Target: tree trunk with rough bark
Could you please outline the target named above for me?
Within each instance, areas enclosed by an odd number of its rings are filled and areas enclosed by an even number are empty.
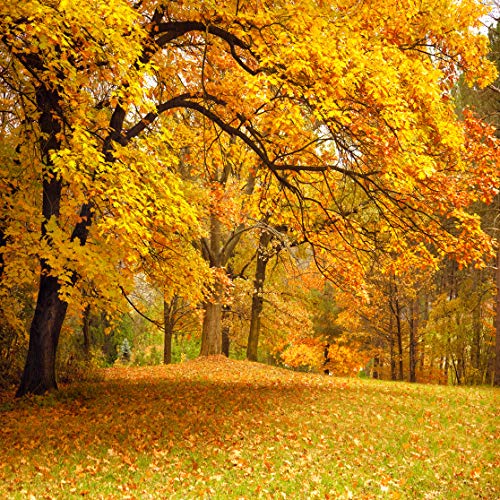
[[[16,394],[19,397],[29,393],[40,394],[53,389],[57,389],[55,370],[57,347],[61,330],[67,311],[67,303],[61,300],[59,296],[60,286],[56,277],[50,276],[51,269],[47,261],[42,258],[39,287],[36,306],[30,329],[30,338],[26,362],[20,385]],[[59,219],[63,180],[54,170],[50,154],[60,148],[59,136],[61,129],[61,122],[58,117],[63,115],[60,106],[60,98],[56,91],[40,86],[36,93],[36,101],[40,114],[39,123],[42,135],[40,142],[44,176],[43,183],[42,208],[43,220],[41,230],[42,239],[47,235],[46,225],[51,218]],[[70,241],[78,240],[82,246],[86,243],[92,219],[91,204],[84,204],[80,211],[81,221],[75,227],[71,235]],[[73,272],[72,285],[76,283],[78,276]]]
[[[202,356],[217,355],[222,353],[222,304],[219,302],[207,302],[205,305],[205,314],[203,323],[201,348],[200,355]]]
[[[38,296],[34,315],[30,329],[30,338],[27,357],[23,374],[16,396],[22,396],[28,393],[41,394],[47,391],[57,388],[55,369],[57,347],[61,329],[66,314],[67,304],[60,299],[59,294],[60,287],[56,278],[50,275],[50,267],[46,261],[42,259]],[[60,145],[58,136],[61,131],[61,124],[57,118],[60,107],[60,98],[56,91],[47,89],[42,85],[36,90],[36,101],[40,114],[39,123],[42,134],[40,145],[44,170],[42,208],[43,220],[41,230],[42,238],[47,235],[46,224],[52,218],[59,218],[62,187],[62,182],[53,170],[53,166],[50,156],[51,151],[59,149]]]
[[[55,369],[57,348],[62,325],[67,311],[67,304],[59,299],[59,285],[56,278],[42,275],[40,282],[39,293],[33,320],[31,326],[28,353],[25,366],[20,385],[16,394],[17,398],[28,393],[37,394],[42,394],[48,391],[57,389]]]

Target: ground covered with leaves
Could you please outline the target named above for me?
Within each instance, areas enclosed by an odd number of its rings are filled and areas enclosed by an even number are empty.
[[[211,357],[169,366],[141,368],[120,367],[106,370],[104,381],[63,388],[58,394],[17,400],[4,396],[0,404],[0,497],[5,498],[161,498],[297,498],[487,498],[500,498],[498,390],[487,388],[460,388],[348,379],[292,372],[254,363]]]

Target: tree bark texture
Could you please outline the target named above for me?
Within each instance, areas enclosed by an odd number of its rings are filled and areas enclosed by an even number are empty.
[[[200,355],[205,356],[221,354],[222,352],[222,304],[219,302],[207,302],[205,305],[205,313],[202,331],[202,339]]]
[[[214,283],[214,290],[210,299],[205,302],[205,313],[203,321],[200,356],[214,355],[222,354],[222,307],[221,298],[222,292],[220,283]],[[204,257],[210,264],[210,268],[222,268],[227,262],[223,255],[222,226],[216,215],[212,214],[210,217],[210,237],[204,241],[203,252]]]
[[[263,295],[266,271],[267,264],[269,260],[269,253],[268,246],[271,240],[271,234],[267,231],[263,230],[260,235],[257,256],[256,268],[254,280],[254,286],[252,295],[251,318],[247,349],[247,359],[251,361],[257,361],[258,357],[258,343],[260,334],[261,320],[261,315],[263,308],[263,304],[264,300]]]
[[[24,370],[19,388],[16,394],[17,398],[28,393],[41,394],[57,388],[55,371],[57,347],[61,329],[67,310],[67,304],[59,299],[59,285],[56,278],[42,275],[40,282],[39,293],[33,320],[31,326],[28,353]]]
[[[49,390],[56,389],[55,367],[57,347],[60,333],[67,309],[67,304],[60,299],[59,294],[60,287],[56,277],[50,276],[50,268],[46,261],[42,259],[38,296],[34,315],[30,329],[30,339],[26,362],[21,382],[16,395],[21,396],[27,393],[41,394]],[[60,109],[59,97],[56,91],[40,86],[36,92],[36,100],[40,113],[39,123],[42,134],[42,138],[40,142],[42,159],[44,166],[42,209],[43,220],[41,230],[42,238],[47,236],[46,224],[53,217],[58,218],[60,214],[60,207],[62,188],[62,182],[53,170],[53,166],[50,157],[51,151],[57,150],[60,145],[58,135],[62,129],[58,117]]]

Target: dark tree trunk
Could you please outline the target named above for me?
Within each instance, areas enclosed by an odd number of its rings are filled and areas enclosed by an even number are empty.
[[[16,395],[21,396],[27,393],[41,394],[49,390],[56,389],[55,367],[57,347],[61,329],[66,314],[67,304],[59,298],[59,285],[56,277],[49,276],[50,268],[47,262],[42,259],[38,296],[34,315],[30,329],[30,339],[27,358],[20,386]],[[42,159],[44,165],[43,178],[42,212],[43,218],[41,230],[42,238],[47,236],[46,225],[50,218],[59,218],[62,187],[62,181],[52,169],[53,165],[50,156],[51,152],[58,149],[60,145],[58,135],[61,130],[59,97],[56,91],[40,86],[36,92],[36,102],[41,113],[39,120],[40,128],[43,135],[40,142]]]
[[[417,349],[418,321],[418,311],[417,300],[412,302],[410,310],[409,335],[409,382],[416,382]]]
[[[396,308],[396,331],[397,335],[398,357],[398,380],[404,380],[403,351],[403,343],[402,334],[403,336],[401,321],[401,312],[399,304],[399,300],[396,298],[395,304]]]
[[[398,370],[397,379],[402,381],[404,377],[403,366],[403,346],[402,337],[401,312],[401,308],[399,302],[397,285],[394,276],[389,285],[389,306],[393,316],[396,321],[396,339],[398,350],[397,360]],[[391,316],[390,326],[391,325],[391,340],[394,344],[392,333],[393,320]]]
[[[4,253],[4,247],[5,247],[7,243],[7,239],[5,235],[5,231],[4,226],[7,222],[3,219],[0,219],[0,280],[1,280],[4,269],[4,264],[5,266],[3,251]]]
[[[472,378],[472,383],[481,383],[483,374],[481,373],[482,339],[481,314],[482,304],[482,298],[480,289],[481,277],[480,271],[474,271],[474,296],[477,297],[477,301],[474,305],[472,312],[473,322],[472,320],[473,330],[473,334],[471,350],[471,364],[473,369]]]
[[[57,347],[61,329],[67,311],[67,303],[61,301],[58,294],[59,290],[59,285],[56,278],[42,275],[34,317],[31,325],[29,346],[27,358],[20,386],[16,394],[17,398],[28,393],[41,394],[57,388],[55,369]]]
[[[225,325],[222,328],[222,333],[221,331],[222,337],[222,348],[221,350],[223,355],[224,355],[229,358],[230,343],[229,330],[229,326]]]
[[[20,386],[17,392],[17,397],[29,393],[41,394],[46,391],[57,388],[55,373],[56,354],[60,333],[67,309],[67,304],[60,299],[59,294],[60,287],[56,277],[50,276],[50,265],[42,258],[38,296],[34,315],[30,329],[30,339],[27,358]],[[61,118],[60,98],[57,91],[40,86],[36,92],[36,101],[40,114],[39,123],[42,136],[40,142],[43,173],[42,211],[43,219],[41,230],[42,239],[47,237],[46,225],[50,219],[59,219],[62,188],[62,178],[54,171],[50,154],[60,148],[59,136],[61,129]],[[91,222],[91,204],[84,204],[80,213],[82,220],[75,227],[70,240],[78,239],[81,245],[85,244]],[[72,274],[72,285],[76,282],[78,275]],[[52,241],[48,238],[49,246]]]
[[[250,326],[247,349],[247,359],[251,361],[257,361],[258,357],[258,344],[260,332],[261,320],[261,315],[263,308],[263,295],[265,279],[266,269],[269,258],[268,246],[271,239],[271,234],[264,230],[260,234],[257,256],[256,268],[254,280],[254,285],[252,297],[251,318]]]
[[[174,296],[170,303],[164,300],[164,343],[163,364],[170,364],[172,360],[172,342],[175,324],[176,305],[178,301],[178,297]]]
[[[375,379],[380,379],[380,374],[379,370],[381,365],[380,360],[380,356],[378,355],[374,357],[373,367],[372,378]]]
[[[390,366],[391,380],[397,380],[396,370],[395,347],[394,331],[394,327],[393,314],[390,314],[389,323],[389,338],[390,360]]]
[[[231,310],[231,307],[227,305],[224,305],[222,311],[222,323],[223,321],[222,330],[222,354],[229,358],[230,344],[230,337],[229,335],[230,331],[230,327],[226,320]]]
[[[88,360],[90,359],[91,337],[90,331],[91,321],[91,309],[90,305],[87,305],[84,310],[83,315],[83,325],[82,329],[83,337],[83,349],[85,358]]]
[[[222,288],[221,284],[216,282],[214,286],[214,290],[209,300],[206,301],[204,307],[205,312],[203,320],[200,356],[217,355],[222,353]],[[222,225],[215,214],[211,214],[210,219],[210,237],[204,240],[203,251],[204,258],[210,263],[210,267],[216,269],[221,269],[227,262],[223,253],[224,246],[222,240]]]
[[[390,362],[391,380],[397,380],[396,366],[394,338],[391,333],[390,342]]]

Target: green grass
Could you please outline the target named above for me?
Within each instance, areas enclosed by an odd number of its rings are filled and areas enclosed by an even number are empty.
[[[418,385],[354,379],[342,379],[287,371],[262,365],[218,357],[192,361],[168,367],[132,368],[123,367],[106,370],[104,382],[70,386],[53,395],[0,402],[0,498],[171,498],[175,499],[204,498],[216,499],[239,498],[404,498],[413,499],[500,498],[498,390],[487,388],[462,388]]]

